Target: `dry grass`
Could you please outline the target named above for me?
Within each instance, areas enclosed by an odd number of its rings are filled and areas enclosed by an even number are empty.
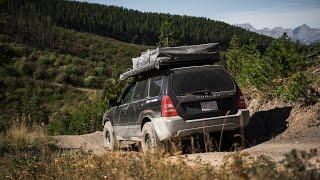
[[[46,139],[47,136],[46,135],[44,128],[43,128],[39,126],[34,127],[30,130],[24,123],[20,124],[15,124],[12,126],[10,128],[7,132],[5,139],[11,143],[17,146],[27,144],[31,144],[35,141],[39,139]]]
[[[58,149],[50,143],[50,138],[48,138],[42,128],[35,127],[30,129],[22,125],[14,126],[8,131],[7,135],[1,138],[0,149],[0,175],[1,179],[173,179],[177,180],[181,179],[185,180],[192,179],[320,179],[320,174],[319,161],[313,161],[316,163],[310,163],[311,158],[320,157],[315,150],[309,153],[294,151],[287,155],[281,163],[272,162],[269,158],[261,156],[256,158],[250,157],[248,154],[237,152],[226,157],[223,165],[216,167],[210,165],[203,162],[198,159],[191,163],[182,156],[178,156],[174,161],[170,161],[165,154],[161,153],[145,154],[137,152],[124,152],[122,151],[110,152],[102,156],[97,156],[87,152],[77,151],[70,151]]]
[[[15,123],[17,124],[12,125],[6,133],[1,135],[0,143],[3,144],[9,144],[13,146],[19,147],[32,144],[40,140],[43,141],[43,140],[47,140],[47,136],[43,127],[37,126],[30,128],[27,127],[25,123],[20,123],[22,124]]]

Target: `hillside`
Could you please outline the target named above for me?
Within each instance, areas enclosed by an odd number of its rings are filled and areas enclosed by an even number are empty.
[[[66,29],[58,27],[53,27],[55,34],[57,34],[52,42],[54,46],[43,49],[38,46],[39,40],[21,40],[9,35],[0,34],[0,52],[1,56],[0,67],[0,97],[1,101],[0,108],[0,127],[1,131],[5,130],[17,121],[26,123],[30,125],[35,124],[41,124],[48,127],[50,133],[81,133],[101,128],[100,124],[103,113],[106,107],[106,99],[113,98],[117,96],[124,83],[117,82],[120,73],[131,66],[131,58],[138,55],[148,47],[125,43],[112,39]],[[84,127],[81,123],[86,122],[88,124]]]
[[[211,20],[207,18],[163,14],[153,13],[144,13],[137,11],[118,7],[95,4],[91,4],[83,2],[77,2],[58,0],[11,0],[3,5],[4,12],[8,15],[7,20],[8,23],[4,23],[3,31],[14,34],[21,34],[21,26],[32,28],[37,25],[42,21],[47,25],[36,28],[50,28],[51,24],[80,31],[92,33],[107,37],[114,38],[126,42],[138,44],[152,45],[156,45],[158,41],[160,27],[163,21],[167,16],[171,17],[177,29],[179,43],[176,45],[195,44],[214,42],[219,42],[223,50],[227,49],[232,36],[237,34],[242,44],[247,43],[251,41],[256,43],[260,50],[265,50],[270,43],[272,38],[242,29],[222,22]],[[49,29],[45,35],[53,36]]]

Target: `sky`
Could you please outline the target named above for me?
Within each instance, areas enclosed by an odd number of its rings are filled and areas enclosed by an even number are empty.
[[[77,0],[80,1],[86,1],[92,3],[97,3],[101,4],[119,6],[144,12],[157,12],[182,15],[186,15],[211,18],[209,19],[217,20],[232,24],[250,23],[255,27],[259,29],[266,27],[271,28],[279,26],[286,28],[294,28],[303,24],[306,24],[314,28],[320,28],[320,0]]]

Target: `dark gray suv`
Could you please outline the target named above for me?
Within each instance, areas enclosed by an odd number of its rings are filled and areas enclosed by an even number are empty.
[[[136,78],[123,90],[121,95],[116,102],[108,102],[113,107],[105,112],[103,119],[104,130],[103,131],[105,147],[111,150],[118,148],[120,141],[131,141],[141,143],[142,150],[145,152],[158,146],[164,141],[174,137],[180,137],[184,138],[195,134],[219,132],[223,129],[226,131],[231,131],[247,125],[249,120],[249,112],[246,107],[243,95],[241,91],[234,80],[224,67],[216,65],[203,65],[169,69],[147,74]]]

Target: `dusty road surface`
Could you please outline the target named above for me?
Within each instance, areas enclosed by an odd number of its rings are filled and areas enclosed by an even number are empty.
[[[81,135],[64,135],[56,136],[53,138],[57,141],[57,145],[63,149],[75,150],[80,149],[87,151],[90,151],[95,154],[100,155],[107,152],[104,147],[103,145],[102,132],[98,131],[97,132],[89,134]]]
[[[249,126],[245,130],[245,136],[251,147],[250,147],[241,151],[247,152],[252,156],[266,155],[276,161],[281,160],[284,154],[289,152],[293,149],[309,151],[311,149],[317,149],[320,153],[320,103],[313,106],[305,107],[293,107],[277,103],[271,104],[273,103],[262,106],[264,107],[255,107],[255,111],[252,115]],[[95,154],[100,155],[108,152],[103,148],[102,132],[98,131],[94,133],[82,135],[62,136],[54,136],[58,146],[64,149],[71,149],[69,150],[80,149],[90,151]],[[210,152],[206,153],[202,153],[183,155],[192,160],[199,158],[204,161],[216,165],[223,163],[223,157],[233,152]]]
[[[286,143],[288,144],[274,144],[270,143],[272,144],[265,144],[257,145],[256,147],[243,150],[243,152],[248,152],[250,156],[255,157],[262,155],[269,157],[273,160],[276,161],[281,161],[283,158],[284,154],[288,153],[293,149],[309,151],[311,149],[315,149],[320,150],[320,146],[319,145],[311,144],[304,144],[298,145],[292,144]],[[192,154],[186,155],[187,159],[191,161],[193,161],[197,159],[201,159],[203,163],[204,162],[209,163],[214,166],[222,165],[224,162],[224,157],[229,154],[231,154],[231,152],[210,152],[208,153],[204,153]]]
[[[317,149],[320,153],[320,143],[319,141],[320,137],[318,129],[315,135],[317,136],[318,140],[311,143],[309,139],[305,141],[302,139],[295,141],[289,141],[285,142],[283,141],[271,140],[249,148],[242,151],[247,152],[252,156],[264,155],[269,157],[276,161],[281,160],[284,154],[288,153],[293,149],[309,151],[311,149]],[[92,134],[69,136],[71,135],[61,136],[56,136],[57,144],[60,147],[64,149],[76,150],[77,149],[82,149],[86,151],[90,151],[97,155],[101,155],[109,152],[104,149],[102,142],[102,132],[98,131]],[[225,155],[232,153],[230,152],[210,152],[206,153],[200,153],[184,155],[190,160],[201,159],[202,161],[211,163],[213,165],[219,165],[223,163],[223,159]]]

